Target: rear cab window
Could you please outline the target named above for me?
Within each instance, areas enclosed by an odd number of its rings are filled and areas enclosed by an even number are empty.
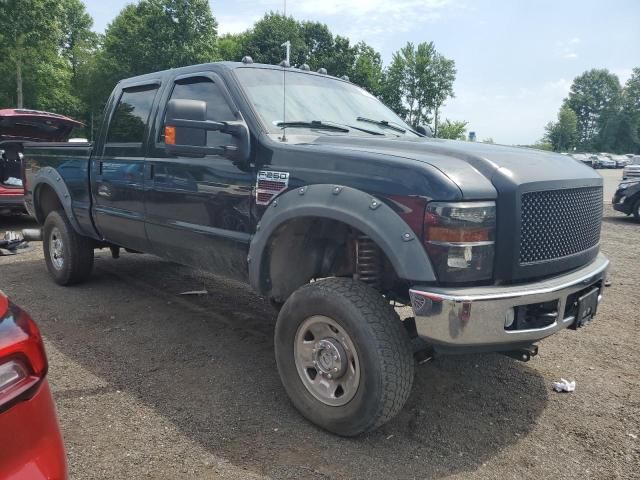
[[[123,90],[110,122],[106,142],[107,146],[110,144],[138,144],[141,151],[144,138],[144,134],[158,89],[158,85],[147,85],[149,86],[136,87]]]

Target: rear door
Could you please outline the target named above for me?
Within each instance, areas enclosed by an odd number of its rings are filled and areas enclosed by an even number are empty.
[[[155,143],[146,162],[149,180],[146,197],[147,231],[153,253],[183,264],[200,267],[219,274],[243,279],[246,274],[246,259],[252,226],[251,212],[252,188],[255,182],[254,169],[241,169],[230,160],[220,155],[210,155],[202,157],[171,157],[166,153],[163,134],[165,113],[163,108],[170,99],[188,99],[205,101],[207,105],[207,119],[217,121],[239,120],[239,114],[220,77],[210,72],[178,76],[167,89],[156,123]],[[207,133],[207,146],[232,145],[230,135],[215,131]]]
[[[145,185],[144,164],[149,118],[160,85],[159,82],[126,87],[116,93],[116,105],[109,121],[105,123],[108,127],[101,152],[97,151],[92,166],[92,177],[93,209],[97,227],[103,237],[114,244],[141,251],[148,251],[148,243],[144,222],[144,189]]]

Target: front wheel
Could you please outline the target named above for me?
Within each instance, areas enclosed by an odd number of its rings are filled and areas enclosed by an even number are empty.
[[[637,199],[633,206],[633,214],[636,220],[639,221],[640,221],[640,199]]]
[[[43,245],[45,261],[49,272],[56,283],[60,285],[69,285],[83,281],[89,276],[93,268],[94,256],[94,250],[92,240],[78,234],[73,228],[64,212],[52,211],[45,220],[43,235]]]
[[[286,301],[278,317],[275,334],[276,361],[282,382],[294,405],[306,418],[323,428],[339,435],[354,436],[374,429],[385,423],[398,413],[404,405],[410,393],[413,381],[414,363],[409,336],[394,310],[380,294],[365,284],[346,278],[333,278],[322,280],[303,286]]]

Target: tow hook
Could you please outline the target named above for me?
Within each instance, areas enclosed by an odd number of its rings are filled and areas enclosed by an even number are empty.
[[[505,355],[516,359],[520,361],[527,362],[533,357],[535,357],[538,353],[538,345],[530,345],[528,346],[514,350],[502,352]]]

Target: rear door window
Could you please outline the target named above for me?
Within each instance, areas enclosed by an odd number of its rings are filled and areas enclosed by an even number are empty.
[[[144,133],[158,88],[156,85],[124,89],[110,123],[107,138],[107,144],[112,143],[142,144],[144,137]]]

